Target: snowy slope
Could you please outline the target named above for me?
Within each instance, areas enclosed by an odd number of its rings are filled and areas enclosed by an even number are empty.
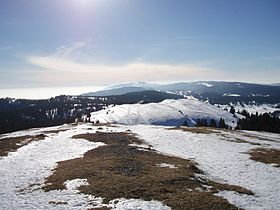
[[[216,195],[223,197],[236,206],[247,210],[264,209],[279,210],[280,202],[280,182],[279,169],[271,164],[267,164],[251,160],[248,153],[251,149],[266,148],[280,149],[280,135],[263,132],[247,131],[227,131],[221,130],[217,133],[203,134],[168,129],[164,126],[136,125],[129,126],[125,125],[116,125],[112,127],[101,126],[104,132],[122,132],[130,130],[154,149],[163,154],[175,156],[195,161],[208,178],[220,182],[241,186],[253,191],[255,195],[245,195],[230,191],[221,191]],[[49,209],[62,210],[71,209],[75,210],[101,207],[103,202],[101,197],[79,193],[77,187],[89,184],[86,178],[69,180],[65,182],[66,190],[44,192],[41,188],[46,178],[51,174],[59,161],[80,157],[89,150],[94,149],[105,144],[90,142],[84,139],[76,139],[70,138],[74,135],[85,133],[94,133],[98,131],[99,126],[93,126],[89,124],[81,124],[77,125],[66,125],[55,127],[33,129],[1,135],[0,142],[5,137],[10,137],[41,134],[50,131],[62,130],[57,133],[47,133],[47,137],[43,140],[33,142],[11,153],[7,157],[0,157],[0,210],[13,209]],[[159,201],[146,201],[139,199],[127,199],[119,198],[110,202],[109,207],[115,210],[129,210],[133,209],[152,210],[170,210],[170,208]],[[156,167],[175,167],[164,163]],[[55,205],[54,202],[65,202],[60,205]],[[142,150],[146,144],[138,146]],[[240,139],[246,141],[240,144]]]
[[[219,106],[223,109],[230,109],[231,106],[235,106],[234,107],[236,111],[241,111],[245,110],[249,113],[251,114],[255,114],[257,111],[260,114],[268,113],[272,113],[276,111],[280,111],[279,104],[244,104],[236,103],[238,104],[222,105],[220,104]]]
[[[234,131],[230,132],[221,130],[220,133],[206,134],[198,134],[191,132],[185,132],[177,130],[168,130],[166,127],[158,126],[136,125],[134,126],[127,126],[130,130],[144,140],[155,149],[161,153],[193,160],[198,163],[198,167],[206,173],[206,176],[216,181],[241,186],[254,192],[255,196],[240,194],[230,191],[220,191],[217,195],[225,198],[238,207],[249,210],[263,210],[267,209],[274,210],[278,210],[280,205],[280,184],[279,168],[275,167],[271,164],[267,164],[251,160],[248,153],[251,149],[260,148],[267,148],[280,149],[280,135],[263,132],[247,131]],[[249,143],[239,143],[238,139],[246,140]]]
[[[88,151],[104,145],[105,144],[100,142],[95,143],[82,139],[72,139],[71,136],[83,133],[95,133],[98,127],[93,127],[89,124],[82,124],[75,126],[67,125],[45,128],[33,129],[6,134],[0,137],[12,137],[39,134],[47,131],[66,130],[50,134],[44,140],[33,142],[20,148],[16,151],[10,152],[8,156],[4,157],[0,157],[0,210],[19,210],[17,209],[27,210],[35,209],[42,210],[82,210],[95,207],[99,207],[103,202],[102,198],[81,193],[76,189],[80,186],[88,184],[86,179],[79,179],[69,180],[65,182],[66,190],[55,190],[46,192],[40,188],[44,186],[45,178],[51,175],[57,166],[57,162],[71,159],[81,157]],[[122,198],[110,202],[109,207],[115,210],[129,210],[133,209],[154,210],[170,210],[170,208],[157,201],[146,201],[139,199],[127,199]],[[102,127],[107,131],[114,132],[123,131],[124,128]],[[54,204],[62,202],[60,205]]]
[[[181,125],[185,121],[187,121],[189,126],[193,126],[196,124],[195,122],[198,118],[203,119],[208,119],[209,122],[211,118],[217,121],[222,117],[229,126],[235,127],[237,119],[230,113],[223,110],[210,104],[199,101],[195,99],[181,99],[179,100],[166,100],[162,102],[158,103],[142,104],[128,104],[111,107],[100,111],[91,113],[91,121],[95,122],[99,121],[101,123],[117,123],[130,125],[139,124],[171,125]]]

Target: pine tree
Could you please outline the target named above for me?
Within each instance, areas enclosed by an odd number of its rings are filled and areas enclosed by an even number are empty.
[[[219,128],[226,128],[226,126],[225,122],[223,118],[220,118],[218,125]]]
[[[215,127],[216,129],[217,126],[216,121],[213,119],[211,119],[210,123],[210,127]]]
[[[235,108],[232,106],[231,105],[230,112],[231,113],[234,115],[235,115]]]
[[[203,119],[203,126],[207,127],[208,125],[207,119]]]
[[[197,124],[196,123],[197,127],[203,126],[202,125],[202,123],[199,117],[196,122]]]
[[[185,120],[184,119],[183,126],[188,126],[188,122]]]

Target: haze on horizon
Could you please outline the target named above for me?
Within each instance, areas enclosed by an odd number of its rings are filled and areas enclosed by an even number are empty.
[[[280,13],[280,1],[276,0],[215,0],[211,1],[195,0],[84,0],[46,0],[42,1],[32,0],[10,0],[1,2],[0,13],[0,90],[27,88],[77,87],[100,86],[119,83],[142,81],[157,82],[195,81],[199,80],[240,81],[259,83],[279,83],[280,73],[280,29],[279,25]]]

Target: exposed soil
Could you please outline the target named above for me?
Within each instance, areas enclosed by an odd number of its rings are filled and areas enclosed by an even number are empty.
[[[260,162],[262,162],[268,164],[274,164],[275,167],[280,167],[280,150],[272,149],[261,148],[257,148],[250,151],[249,154],[251,155],[250,159]]]
[[[247,134],[243,134],[244,136],[255,139],[255,140],[266,141],[273,142],[277,142],[277,141],[270,139],[262,137],[260,137],[253,135]]]
[[[220,133],[220,132],[218,128],[204,127],[191,127],[181,126],[179,127],[169,128],[169,130],[179,130],[189,132],[200,134],[207,134]]]
[[[261,146],[263,144],[248,141],[244,140],[245,139],[236,138],[236,141],[234,142],[239,143],[245,143],[253,145]]]
[[[44,131],[45,134],[56,134],[60,132],[63,132],[68,130],[70,129],[56,129],[58,130],[54,130]]]
[[[112,208],[105,207],[101,207],[99,208],[93,208],[88,210],[110,210]]]
[[[118,127],[116,125],[109,123],[98,123],[88,122],[92,125],[90,126],[101,126],[114,127]]]
[[[182,131],[195,133],[200,134],[216,134],[223,137],[225,138],[221,139],[222,140],[238,143],[247,143],[253,145],[261,145],[260,143],[256,143],[247,141],[243,139],[237,138],[235,138],[235,141],[233,141],[229,140],[229,136],[228,135],[221,132],[221,131],[225,131],[225,129],[218,128],[204,127],[187,127],[181,126],[179,127],[171,128],[168,130],[180,130]],[[228,131],[227,129],[226,131]]]
[[[252,192],[241,187],[218,183],[203,178],[203,171],[199,170],[193,162],[180,158],[163,155],[151,149],[143,150],[133,146],[129,146],[129,144],[143,144],[143,142],[129,133],[104,133],[100,132],[93,134],[84,134],[73,136],[73,138],[83,138],[93,142],[104,142],[107,146],[102,146],[87,152],[84,157],[60,162],[52,175],[46,179],[44,190],[48,191],[53,190],[65,189],[63,182],[79,178],[88,180],[89,185],[80,187],[79,189],[81,193],[89,194],[104,198],[105,205],[111,200],[119,198],[131,198],[160,201],[174,209],[182,210],[187,209],[238,209],[223,198],[213,195],[220,190],[228,190],[235,191],[239,193],[253,194]],[[157,165],[162,163],[173,164],[176,168],[162,167]],[[109,209],[105,207],[99,209]]]
[[[236,143],[246,143],[248,144],[261,146],[263,144],[253,142],[247,141],[246,140],[235,137],[234,140],[229,139],[231,138],[230,135],[226,134],[221,134],[223,133],[217,135],[221,136],[225,138],[221,138],[221,140],[223,140]]]
[[[69,203],[61,201],[56,202],[58,201],[50,201],[47,203],[55,205],[66,205]]]
[[[20,148],[21,147],[26,145],[30,143],[30,142],[42,140],[47,136],[43,134],[40,134],[35,136],[25,135],[27,136],[12,137],[0,139],[0,156],[7,156],[9,152],[13,152]]]

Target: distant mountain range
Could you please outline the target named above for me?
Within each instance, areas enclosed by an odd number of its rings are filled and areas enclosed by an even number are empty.
[[[102,91],[92,92],[84,94],[82,96],[103,96],[120,95],[132,92],[140,92],[146,90],[156,90],[164,92],[171,93],[184,96],[192,96],[200,100],[204,101],[208,101],[213,104],[215,103],[222,104],[235,103],[239,102],[250,103],[280,103],[280,86],[256,84],[239,82],[230,82],[208,81],[200,81],[196,82],[187,82],[168,84],[155,84],[142,82],[136,83],[130,83],[121,85],[113,86]]]
[[[280,83],[273,83],[270,85],[275,86],[280,86]]]
[[[235,103],[235,107],[239,110],[246,107],[254,107],[254,110],[258,110],[259,104],[270,104],[263,107],[262,112],[273,110],[274,115],[279,116],[280,100],[280,86],[264,85],[246,83],[234,82],[198,81],[200,82],[189,82],[169,84],[156,84],[143,82],[115,85],[101,91],[82,94],[81,96],[60,96],[46,100],[31,100],[4,98],[0,100],[0,133],[9,132],[28,128],[57,125],[74,122],[77,119],[89,119],[90,113],[104,109],[115,105],[130,104],[137,104],[157,103],[169,99],[195,98],[201,101],[206,101],[212,104],[219,104],[218,107],[224,107]],[[244,106],[243,103],[251,105],[249,106]]]
[[[148,88],[140,87],[128,86],[130,87],[118,87],[106,90],[99,91],[97,92],[93,92],[82,94],[82,96],[107,96],[118,95],[122,95],[127,93],[136,92],[140,92],[148,90],[146,89]]]

